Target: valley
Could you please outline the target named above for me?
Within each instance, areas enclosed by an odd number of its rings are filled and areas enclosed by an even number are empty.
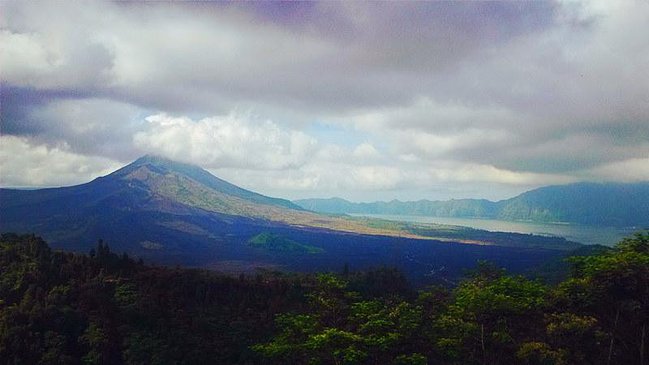
[[[3,232],[34,233],[49,241],[54,248],[86,253],[98,239],[103,239],[112,249],[159,264],[204,267],[223,272],[251,271],[265,269],[308,272],[338,270],[345,264],[355,269],[384,266],[398,267],[417,285],[456,280],[479,260],[488,260],[516,272],[525,272],[550,259],[564,255],[580,246],[561,237],[547,237],[527,234],[494,232],[446,225],[398,222],[381,219],[325,214],[308,211],[286,200],[268,197],[238,187],[216,177],[196,166],[176,162],[156,156],[145,156],[108,175],[78,186],[35,190],[0,189],[0,199],[3,205],[0,215],[0,228]]]
[[[649,365],[649,1],[276,1],[110,1],[0,1],[0,365]]]

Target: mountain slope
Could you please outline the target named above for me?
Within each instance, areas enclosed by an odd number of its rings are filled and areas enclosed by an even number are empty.
[[[131,164],[105,177],[109,179],[114,178],[129,178],[136,179],[142,177],[137,175],[139,169],[145,168],[157,173],[166,174],[173,172],[174,174],[188,178],[208,188],[223,194],[242,199],[255,203],[281,207],[298,210],[304,209],[287,200],[268,197],[239,187],[221,179],[198,167],[193,165],[177,162],[157,156],[145,155]]]
[[[94,226],[108,226],[100,223],[107,218],[117,218],[133,213],[164,214],[188,216],[218,215],[220,219],[230,220],[235,219],[313,227],[360,233],[392,235],[402,235],[407,233],[369,227],[354,221],[309,212],[287,200],[268,197],[238,187],[214,176],[199,167],[181,163],[154,156],[145,156],[106,176],[98,178],[88,183],[71,187],[31,190],[0,189],[0,200],[2,207],[0,228],[29,232],[29,227],[41,227],[43,232],[62,231],[62,238],[69,238],[71,232],[80,230],[91,231]],[[47,236],[54,242],[58,242],[56,234]]]
[[[96,239],[104,239],[115,252],[123,252],[163,264],[179,264],[211,268],[231,272],[249,271],[260,267],[272,269],[281,268],[300,271],[337,270],[345,261],[357,268],[381,265],[394,265],[403,268],[414,281],[427,282],[447,279],[461,274],[462,269],[473,266],[478,259],[488,259],[514,270],[522,270],[556,256],[576,245],[561,238],[487,232],[458,227],[408,224],[357,218],[329,216],[307,211],[285,200],[268,197],[243,189],[217,178],[197,167],[151,156],[145,156],[111,174],[77,186],[36,190],[0,189],[0,231],[38,234],[49,240],[54,248],[84,252],[95,246]]]
[[[620,184],[616,183],[599,184],[595,183],[579,183],[567,185],[542,187],[522,194],[514,198],[498,202],[497,218],[504,219],[525,220],[551,222],[565,222],[596,225],[625,226],[649,226],[649,183]]]
[[[399,201],[364,203],[353,203],[340,198],[324,199],[310,199],[298,200],[293,203],[311,211],[340,214],[350,213],[369,214],[415,215],[439,217],[482,218],[544,222],[556,222],[614,226],[649,226],[649,183],[622,184],[618,183],[599,184],[595,183],[578,183],[568,185],[544,187],[529,191],[513,198],[496,202],[486,200],[466,199],[443,201],[431,201],[425,200],[406,202]]]

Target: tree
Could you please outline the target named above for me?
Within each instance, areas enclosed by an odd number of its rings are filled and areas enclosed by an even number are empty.
[[[460,284],[453,294],[453,299],[446,313],[439,318],[436,324],[442,335],[437,344],[450,358],[467,357],[473,362],[483,364],[504,364],[516,362],[512,356],[520,345],[517,339],[526,335],[530,328],[542,323],[544,305],[547,288],[541,283],[528,280],[520,276],[506,276],[501,272],[488,268],[487,272],[479,270],[472,278]]]
[[[557,297],[557,305],[575,312],[588,314],[597,319],[598,323],[608,334],[609,339],[606,348],[605,360],[600,360],[607,364],[613,363],[640,364],[644,363],[646,358],[646,336],[649,313],[649,232],[640,232],[631,237],[623,239],[614,250],[591,256],[573,258],[573,277],[560,285]]]

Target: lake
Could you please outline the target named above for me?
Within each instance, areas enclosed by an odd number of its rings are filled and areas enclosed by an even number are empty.
[[[490,231],[509,232],[563,237],[568,240],[586,244],[599,244],[609,246],[613,245],[623,238],[631,235],[640,228],[626,228],[560,224],[538,223],[496,220],[488,219],[456,218],[439,217],[369,214],[349,214],[353,216],[359,216],[389,220],[422,223],[430,223],[461,226]]]

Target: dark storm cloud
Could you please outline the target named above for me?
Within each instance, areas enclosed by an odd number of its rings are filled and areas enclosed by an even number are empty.
[[[2,85],[0,95],[1,121],[2,119],[1,130],[2,133],[13,135],[26,135],[42,133],[47,133],[48,127],[44,121],[35,120],[30,117],[30,113],[34,110],[45,106],[55,100],[75,100],[91,98],[97,96],[82,90],[42,90],[25,87],[15,87],[11,85]]]
[[[286,108],[304,109],[308,112],[332,113],[359,108],[404,103],[428,88],[420,72],[435,74],[454,68],[463,58],[481,48],[551,25],[555,6],[551,3],[450,3],[442,2],[405,4],[377,3],[262,3],[152,5],[128,4],[114,8],[105,4],[97,7],[117,19],[112,23],[93,18],[93,9],[89,5],[59,10],[53,6],[48,24],[34,25],[44,18],[33,14],[40,6],[31,5],[31,13],[13,3],[7,10],[21,16],[8,17],[6,28],[18,35],[40,35],[64,44],[55,52],[64,52],[63,61],[42,77],[12,81],[38,85],[40,89],[52,86],[111,91],[118,97],[149,107],[179,111],[223,112],[237,104],[279,104]],[[141,73],[134,80],[125,74],[131,67]]]
[[[46,129],[39,123],[29,121],[28,115],[30,110],[36,107],[47,104],[53,97],[47,92],[40,92],[36,90],[31,90],[27,88],[13,87],[9,85],[2,85],[0,96],[0,106],[2,122],[0,126],[0,130],[3,134],[18,135],[37,133]]]

